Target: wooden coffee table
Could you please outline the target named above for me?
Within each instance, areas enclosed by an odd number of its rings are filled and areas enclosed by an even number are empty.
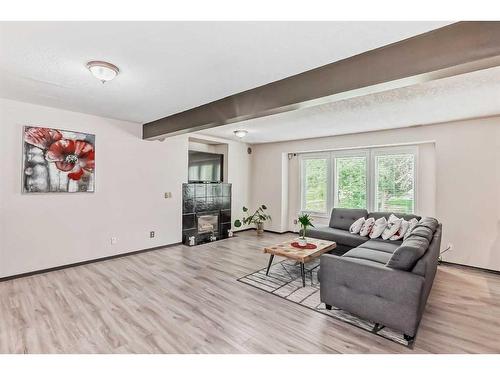
[[[294,239],[280,244],[269,246],[264,248],[264,253],[269,253],[270,257],[266,273],[268,275],[275,255],[284,257],[296,261],[300,263],[302,282],[305,288],[305,263],[307,263],[323,254],[336,248],[336,243],[331,241],[323,240],[312,238],[307,238],[307,242],[318,246],[314,249],[302,249],[291,246],[292,241],[297,243],[298,239]]]

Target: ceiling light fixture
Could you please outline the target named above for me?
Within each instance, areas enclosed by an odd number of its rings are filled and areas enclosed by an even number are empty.
[[[248,133],[248,131],[246,130],[235,130],[234,132],[233,130],[234,135],[239,138],[241,138],[245,137]]]
[[[104,84],[104,83],[113,79],[119,74],[119,68],[116,66],[110,63],[102,61],[89,61],[86,66],[93,75],[94,77],[98,79]]]

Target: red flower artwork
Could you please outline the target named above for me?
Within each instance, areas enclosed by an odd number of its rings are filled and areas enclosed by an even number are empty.
[[[54,129],[37,127],[29,128],[25,131],[25,142],[42,149],[46,149],[50,147],[51,144],[62,139],[63,135],[58,130]]]
[[[73,180],[80,180],[85,171],[91,172],[94,168],[95,163],[94,158],[95,154],[93,145],[87,142],[81,140],[61,139],[51,144],[46,154],[46,159],[55,163],[56,167],[60,170],[68,173],[68,177]]]

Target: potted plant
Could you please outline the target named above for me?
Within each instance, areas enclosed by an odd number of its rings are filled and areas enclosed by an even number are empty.
[[[271,220],[271,216],[266,213],[267,208],[265,205],[261,205],[253,214],[249,214],[249,211],[247,207],[243,207],[243,211],[246,216],[240,220],[240,219],[235,220],[234,226],[238,228],[242,226],[243,224],[248,225],[254,224],[257,230],[257,234],[260,235],[263,233],[264,221]]]
[[[299,234],[300,236],[298,242],[300,246],[306,246],[307,244],[306,235],[306,231],[308,227],[314,227],[311,216],[309,214],[303,213],[298,217],[298,221],[300,224],[301,230],[300,228]]]

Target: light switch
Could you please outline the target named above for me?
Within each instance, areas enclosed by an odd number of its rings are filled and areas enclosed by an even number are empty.
[[[172,197],[172,193],[170,192],[165,192],[164,195],[165,199],[171,198]]]

